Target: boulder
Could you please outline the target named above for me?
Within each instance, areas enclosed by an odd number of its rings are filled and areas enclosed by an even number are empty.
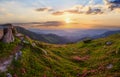
[[[37,45],[34,43],[32,43],[32,46],[35,47]]]
[[[17,59],[21,58],[22,54],[22,51],[20,51],[16,53],[15,56],[15,60],[19,60]]]
[[[108,69],[112,69],[113,68],[113,64],[110,64],[105,67]]]
[[[6,43],[14,42],[14,37],[12,33],[12,29],[8,28],[7,28],[5,29],[4,30],[4,34],[2,40],[5,44]]]
[[[82,41],[85,43],[90,43],[92,40],[93,39],[87,38]]]
[[[13,76],[9,73],[7,73],[6,77],[11,77]]]
[[[0,41],[2,39],[3,35],[3,29],[0,29]]]
[[[108,41],[107,43],[106,41],[106,45],[112,45],[112,42]]]
[[[29,44],[31,43],[23,38],[21,41],[21,42],[25,44]]]
[[[3,25],[3,33],[2,42],[7,43],[14,42],[13,27],[11,24],[5,24],[7,25]]]

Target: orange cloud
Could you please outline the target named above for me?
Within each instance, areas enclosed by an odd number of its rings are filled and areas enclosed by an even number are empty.
[[[74,10],[68,10],[64,11],[72,14],[79,14],[83,13],[78,11],[80,10],[76,10],[72,9]]]
[[[53,9],[48,7],[44,7],[46,8],[39,8],[35,10],[37,11],[41,11],[39,12],[48,11],[53,11]]]
[[[62,11],[55,11],[57,12],[53,12],[52,15],[63,15],[65,13]]]
[[[111,12],[114,10],[115,11],[119,11],[115,9],[120,9],[120,0],[108,1],[110,0],[102,0],[104,1],[104,5],[86,5],[87,6],[80,5],[76,5],[68,9],[61,11],[58,10],[58,11],[51,13],[54,15],[62,15],[67,12],[67,13],[74,14],[88,14],[86,15],[90,14],[94,15],[98,14],[102,14],[108,12],[108,11]],[[92,1],[94,0],[90,0]],[[91,2],[89,3],[91,4]]]

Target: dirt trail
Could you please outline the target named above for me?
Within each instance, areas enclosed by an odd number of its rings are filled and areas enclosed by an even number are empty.
[[[3,72],[7,71],[7,66],[8,68],[11,63],[13,58],[13,56],[8,56],[10,57],[1,63],[0,64],[0,71]]]
[[[21,50],[19,49],[22,49],[22,46],[21,45],[17,45],[12,51],[12,55],[13,55],[17,52]]]
[[[11,63],[13,59],[15,53],[19,51],[21,51],[19,50],[23,47],[21,45],[17,45],[12,51],[12,53],[8,58],[1,62],[0,63],[0,72],[4,72],[7,71],[7,66],[8,68]]]

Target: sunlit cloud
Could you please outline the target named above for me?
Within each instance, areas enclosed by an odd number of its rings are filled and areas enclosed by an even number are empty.
[[[114,10],[117,11],[119,11],[114,9],[119,9],[120,7],[120,0],[112,0],[114,1],[110,0],[112,1],[107,0],[103,0],[103,3],[105,4],[95,4],[94,0],[90,0],[88,3],[88,5],[83,6],[85,5],[76,5],[68,9],[64,10],[60,12],[59,10],[55,12],[51,13],[54,15],[54,14],[57,15],[62,15],[66,13],[67,11],[67,13],[76,14],[93,14],[91,15],[99,14],[103,14],[107,12],[108,10],[109,12]]]
[[[49,7],[44,7],[46,8],[40,8],[36,9],[36,11],[41,12],[45,11],[50,12],[48,11],[53,11],[53,9]]]
[[[85,26],[86,27],[88,28],[89,24],[92,25],[99,25],[97,26],[104,25],[113,25],[117,26],[119,25],[120,15],[120,0],[70,0],[51,0],[53,1],[47,0],[0,0],[0,23],[15,23],[19,22],[23,23],[28,22],[43,22],[39,24],[36,25],[39,25],[35,27],[44,27],[42,26],[49,27],[57,27],[61,25],[65,27],[65,25],[67,25],[66,27],[73,28],[75,24],[76,28]],[[99,22],[92,22],[93,19],[97,21]],[[87,26],[86,24],[87,22]],[[74,20],[75,19],[77,20]],[[51,22],[52,21],[54,22]],[[65,23],[66,22],[68,23]]]
[[[66,13],[73,14],[100,14],[104,13],[102,9],[98,7],[94,7],[94,8],[87,6],[83,8],[78,8],[78,7],[75,9],[70,9],[61,11],[57,11],[52,13],[54,15],[62,15]]]
[[[120,10],[120,0],[116,0],[108,2],[109,6],[109,7],[111,10],[118,9],[119,8]]]
[[[65,13],[62,11],[55,11],[57,12],[53,12],[52,15],[57,15],[55,16],[59,15],[63,15]]]
[[[64,23],[60,21],[49,21],[45,22],[35,22],[23,23],[12,23],[15,25],[20,25],[20,24],[33,27],[34,26],[47,26],[45,27],[50,26],[59,26],[64,25]]]

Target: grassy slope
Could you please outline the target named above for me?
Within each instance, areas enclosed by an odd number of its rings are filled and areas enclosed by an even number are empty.
[[[0,42],[0,60],[2,60],[6,58],[11,54],[13,53],[10,51],[13,51],[15,47],[19,44],[20,40],[19,39],[15,39],[15,41],[16,42],[7,44]]]
[[[9,68],[8,72],[9,72],[12,74],[17,74],[18,76],[19,77],[77,77],[78,74],[83,74],[83,71],[87,70],[88,71],[97,69],[102,66],[105,69],[101,69],[95,72],[91,73],[88,74],[87,77],[112,77],[117,75],[119,77],[120,75],[120,38],[120,34],[115,34],[117,35],[113,35],[106,38],[103,38],[91,41],[90,43],[85,43],[81,42],[74,44],[60,45],[56,45],[46,44],[38,42],[35,42],[37,46],[34,47],[30,44],[24,44],[24,48],[22,50],[23,54],[21,59],[17,61],[13,61],[13,62]],[[73,59],[73,56],[78,56],[82,57],[89,56],[89,59],[88,59],[84,61],[75,61],[77,60]],[[107,46],[106,47],[105,42],[109,41],[113,42],[113,44],[109,46]],[[106,66],[110,64],[114,65],[113,66],[113,68],[108,70],[109,69],[106,69]],[[22,69],[25,69],[26,73],[22,74]],[[47,51],[47,56],[45,53],[43,50],[43,49]],[[0,76],[4,77],[4,73],[0,75]],[[33,40],[32,42],[34,42]]]

